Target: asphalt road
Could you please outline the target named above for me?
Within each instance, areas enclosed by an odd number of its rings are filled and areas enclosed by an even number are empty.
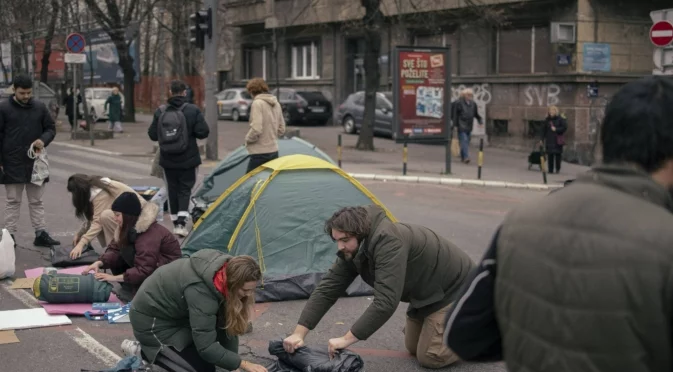
[[[524,201],[541,197],[546,194],[531,191],[506,189],[466,188],[385,182],[365,182],[366,186],[402,221],[426,225],[450,239],[467,252],[475,260],[479,260],[495,229],[509,209]],[[16,331],[20,343],[0,345],[1,370],[18,372],[37,371],[68,372],[90,369],[96,370],[111,367],[122,353],[120,347],[122,340],[133,337],[130,326],[88,321],[84,318],[71,317],[74,325]],[[110,157],[53,145],[48,149],[52,178],[45,195],[46,217],[50,231],[54,237],[69,245],[78,226],[65,186],[66,178],[73,173],[90,173],[113,177],[134,185],[160,185],[159,180],[148,177],[149,166],[146,159]],[[414,359],[405,352],[402,330],[406,305],[402,304],[390,321],[369,340],[354,345],[353,349],[365,358],[367,372],[410,371],[422,371]],[[267,364],[271,359],[267,352],[268,341],[283,337],[293,330],[305,301],[293,301],[256,305],[254,332],[242,338],[240,352],[247,358]],[[371,302],[371,297],[341,298],[307,340],[310,346],[325,347],[328,339],[345,334],[351,325]],[[28,217],[27,207],[24,203],[17,240],[17,276],[22,276],[25,269],[48,265],[48,250],[32,246],[33,234]],[[28,291],[7,289],[8,281],[0,283],[0,310],[10,310],[38,306]],[[501,364],[463,364],[445,369],[458,372],[477,371],[506,371]]]

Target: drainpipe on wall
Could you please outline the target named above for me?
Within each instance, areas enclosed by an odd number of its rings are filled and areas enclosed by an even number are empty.
[[[338,66],[337,61],[337,25],[335,22],[333,25],[333,58],[332,56],[333,62],[333,100],[335,105],[341,101],[341,98],[337,95],[338,91],[337,86],[337,75],[338,77],[337,70]],[[333,126],[337,124],[333,121]]]
[[[596,0],[588,0],[589,3],[593,13],[593,42],[596,43],[598,42],[598,35],[599,11],[599,7]]]

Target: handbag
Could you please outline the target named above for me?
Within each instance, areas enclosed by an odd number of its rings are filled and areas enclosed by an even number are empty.
[[[564,146],[566,144],[564,135],[563,134],[559,134],[558,136],[557,134],[556,141],[557,145],[562,146]]]
[[[31,176],[31,183],[40,186],[49,178],[49,166],[47,156],[46,147],[36,152],[34,145],[31,145],[28,151],[28,157],[34,160],[33,170]]]

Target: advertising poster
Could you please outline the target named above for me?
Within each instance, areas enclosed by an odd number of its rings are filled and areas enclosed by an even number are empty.
[[[393,98],[395,107],[394,120],[397,137],[397,142],[403,142],[406,136],[407,142],[447,142],[449,137],[451,92],[450,85],[450,48],[420,48],[396,47],[394,55],[394,65]]]
[[[87,33],[82,33],[86,40],[87,44],[84,51],[87,56],[87,63],[83,64],[85,81],[89,81],[93,66],[93,77],[95,83],[123,83],[123,73],[121,67],[119,67],[119,58],[115,44],[103,29],[91,31]],[[139,51],[137,47],[137,42],[135,39],[130,45],[130,53],[134,59],[135,81],[140,82],[140,74]]]

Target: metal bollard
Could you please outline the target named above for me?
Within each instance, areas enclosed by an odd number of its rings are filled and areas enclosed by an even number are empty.
[[[540,165],[543,177],[543,183],[547,185],[547,166],[545,150],[543,145],[540,145]]]
[[[338,167],[341,168],[342,164],[342,135],[340,134],[338,134],[338,140],[337,153],[338,163]]]
[[[403,170],[402,172],[405,177],[407,173],[408,149],[408,146],[407,141],[408,137],[406,135],[403,144]]]
[[[478,179],[480,180],[482,175],[483,157],[483,150],[484,140],[482,137],[480,140],[478,156]]]

